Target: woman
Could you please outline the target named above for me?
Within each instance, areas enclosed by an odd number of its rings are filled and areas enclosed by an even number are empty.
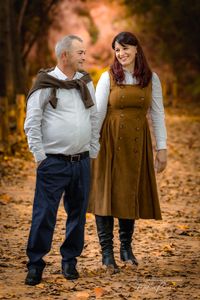
[[[102,251],[102,264],[113,268],[116,273],[118,271],[113,252],[113,229],[114,217],[119,219],[120,257],[122,261],[130,261],[133,265],[138,265],[131,246],[135,220],[140,218],[161,220],[161,216],[154,169],[159,173],[165,169],[167,160],[166,139],[166,130],[164,120],[164,113],[161,84],[157,75],[150,70],[142,49],[137,39],[131,32],[121,32],[113,39],[112,46],[115,53],[115,59],[109,71],[103,73],[97,85],[96,92],[97,105],[102,124],[101,133],[101,150],[93,165],[93,180],[91,188],[89,211],[95,214],[98,235]],[[150,132],[146,115],[150,111],[156,142],[156,156],[154,165]]]

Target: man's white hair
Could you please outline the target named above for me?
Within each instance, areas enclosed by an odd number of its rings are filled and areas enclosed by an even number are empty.
[[[59,41],[57,43],[55,47],[55,53],[57,58],[60,58],[62,53],[67,50],[70,50],[72,43],[73,40],[77,40],[81,42],[83,42],[83,40],[79,37],[75,35],[68,35],[66,36]]]

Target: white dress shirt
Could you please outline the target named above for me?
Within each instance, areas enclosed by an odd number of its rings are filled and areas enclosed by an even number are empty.
[[[152,100],[151,105],[149,110],[151,118],[156,141],[156,149],[158,150],[167,148],[166,140],[167,136],[165,124],[165,119],[163,103],[162,91],[161,84],[159,78],[156,73],[153,72],[152,79]],[[100,122],[101,127],[106,115],[108,104],[108,100],[110,92],[110,79],[108,71],[101,74],[101,76],[98,82],[96,89],[96,93],[97,109],[99,114]],[[136,78],[134,78],[130,72],[125,71],[125,77],[124,84],[137,84]]]
[[[33,93],[28,100],[27,107],[27,112],[24,127],[27,137],[30,150],[33,154],[37,162],[46,158],[46,153],[53,154],[59,154],[70,155],[86,151],[90,151],[90,158],[96,158],[100,147],[99,144],[99,124],[93,83],[89,82],[87,85],[94,103],[95,105],[90,108],[86,109],[81,98],[80,92],[76,89],[57,89],[56,96],[58,100],[56,109],[53,109],[48,99],[51,90],[50,88],[40,89]],[[48,74],[61,80],[66,80],[67,76],[57,67]],[[79,79],[84,75],[77,71],[73,79]]]

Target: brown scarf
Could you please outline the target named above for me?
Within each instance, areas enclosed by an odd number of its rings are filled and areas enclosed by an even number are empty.
[[[51,71],[55,68],[50,68],[52,69],[42,69],[40,70],[32,87],[28,94],[27,98],[27,102],[32,93],[39,89],[47,88],[51,88],[51,93],[49,97],[49,101],[52,106],[54,109],[56,108],[58,99],[56,97],[56,89],[60,88],[67,89],[75,89],[73,88],[80,90],[81,98],[86,108],[88,108],[94,105],[94,104],[87,86],[87,83],[91,81],[91,77],[88,73],[84,71],[80,71],[83,75],[80,79],[70,80],[60,80],[46,73]]]

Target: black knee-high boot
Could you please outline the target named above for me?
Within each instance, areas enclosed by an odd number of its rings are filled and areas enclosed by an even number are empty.
[[[133,265],[138,265],[138,262],[132,251],[131,243],[132,241],[132,237],[134,230],[134,226],[135,220],[129,219],[119,219],[119,235],[121,244],[120,245],[120,257],[122,261],[131,261]]]
[[[120,271],[119,270],[114,258],[113,247],[113,230],[114,220],[112,216],[101,216],[95,215],[96,221],[97,231],[102,252],[102,264],[107,266],[111,266],[114,270],[116,272]]]

